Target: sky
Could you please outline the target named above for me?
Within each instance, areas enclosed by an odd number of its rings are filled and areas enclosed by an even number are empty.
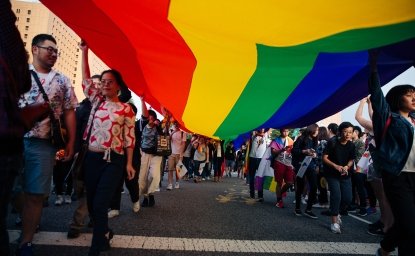
[[[397,85],[403,84],[407,84],[414,85],[415,87],[415,68],[413,67],[412,67],[382,87],[382,91],[383,91],[385,95],[391,88]],[[350,106],[342,111],[341,112],[342,121],[348,121],[355,125],[359,125],[358,124],[355,119],[355,113],[357,109],[359,102],[356,102],[356,103]],[[369,120],[369,116],[367,111],[367,107],[365,107],[363,113],[364,117],[368,118]]]

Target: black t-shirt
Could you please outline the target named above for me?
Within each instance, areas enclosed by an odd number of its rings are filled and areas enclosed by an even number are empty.
[[[324,151],[323,155],[328,155],[328,159],[332,162],[338,165],[342,166],[346,166],[350,160],[353,160],[355,155],[355,146],[353,142],[349,141],[348,140],[346,144],[342,145],[338,139],[330,139]],[[328,165],[324,165],[325,169],[325,175],[332,177],[343,178],[350,176],[350,171],[348,175],[341,176],[340,172]]]

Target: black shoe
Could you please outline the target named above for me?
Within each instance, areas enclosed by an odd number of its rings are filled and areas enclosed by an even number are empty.
[[[366,208],[361,208],[357,214],[358,215],[362,217],[367,216],[367,212]]]
[[[302,211],[299,209],[295,209],[294,212],[296,216],[302,216]]]
[[[306,210],[304,213],[304,215],[308,217],[313,219],[317,219],[317,216],[310,210]]]
[[[264,202],[264,199],[263,198],[259,198],[255,201],[262,203]]]
[[[149,201],[148,197],[144,197],[143,201],[141,205],[143,207],[148,207],[149,205]]]
[[[382,229],[376,229],[378,230],[373,229],[372,231],[372,229],[368,229],[367,232],[369,234],[374,236],[378,236],[381,237],[385,235],[385,234]]]
[[[112,240],[114,236],[114,233],[110,228],[108,232],[108,237],[106,237],[106,240],[104,245],[101,249],[101,251],[107,251],[111,249],[111,240]]]
[[[15,254],[17,256],[33,256],[33,245],[30,241],[29,243],[26,243],[16,249]]]
[[[368,228],[371,229],[383,229],[384,225],[379,219],[378,221],[377,221],[373,223],[368,225]]]
[[[339,214],[342,216],[348,216],[348,211],[346,210],[342,210],[338,212],[340,213]]]
[[[154,195],[149,195],[149,201],[148,205],[149,207],[153,207],[155,204],[155,202]]]
[[[80,231],[79,229],[71,228],[70,228],[67,234],[67,238],[70,239],[78,238],[80,235]]]

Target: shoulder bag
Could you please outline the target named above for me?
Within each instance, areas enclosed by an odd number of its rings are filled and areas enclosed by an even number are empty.
[[[67,141],[67,130],[63,120],[62,115],[58,118],[56,118],[52,110],[49,114],[51,126],[51,137],[52,143],[57,149],[61,149],[65,148]],[[49,99],[35,71],[31,70],[31,72],[41,92],[44,99],[44,101],[49,103]]]

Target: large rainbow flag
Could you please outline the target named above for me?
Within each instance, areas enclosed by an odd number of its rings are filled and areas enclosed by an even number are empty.
[[[367,95],[368,70],[367,65],[367,50],[371,48],[381,48],[379,63],[382,82],[386,83],[413,65],[415,57],[415,4],[410,0],[295,1],[265,0],[258,1],[238,0],[116,0],[74,0],[68,1],[42,0],[43,3],[78,34],[87,41],[93,51],[110,67],[120,70],[130,88],[139,95],[145,95],[147,101],[155,107],[165,106],[181,124],[191,131],[212,137],[231,138],[259,127],[300,127],[322,119],[343,109]]]

